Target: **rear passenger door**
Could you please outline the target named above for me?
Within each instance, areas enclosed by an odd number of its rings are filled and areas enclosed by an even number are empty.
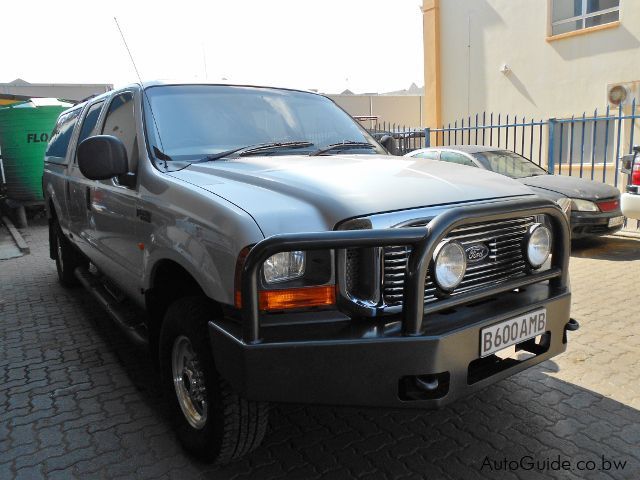
[[[77,245],[84,251],[89,247],[88,243],[88,213],[90,208],[89,199],[90,190],[93,182],[82,175],[79,169],[77,159],[77,145],[90,136],[94,134],[101,110],[105,102],[102,100],[88,105],[85,109],[81,122],[78,137],[75,143],[75,147],[73,157],[69,165],[69,171],[70,179],[68,191],[68,196],[69,214],[71,225],[71,229],[78,237]]]

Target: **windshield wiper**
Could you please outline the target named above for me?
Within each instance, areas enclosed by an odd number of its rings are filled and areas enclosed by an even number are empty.
[[[332,144],[326,146],[310,154],[310,156],[317,156],[328,152],[333,150],[352,149],[367,148],[372,149],[376,149],[376,147],[368,142],[354,141],[344,141],[344,142]]]
[[[235,154],[238,156],[243,156],[268,151],[283,149],[290,149],[303,148],[313,146],[313,143],[308,141],[291,141],[287,142],[277,142],[258,144],[241,147],[232,149],[214,154],[211,154],[190,163],[199,163],[217,160]]]

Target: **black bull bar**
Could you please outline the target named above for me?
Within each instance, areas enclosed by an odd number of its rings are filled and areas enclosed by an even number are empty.
[[[416,336],[421,334],[424,319],[426,315],[489,296],[547,280],[554,291],[560,294],[566,290],[568,279],[568,267],[570,248],[570,232],[567,217],[556,204],[548,200],[532,198],[483,204],[453,207],[435,217],[424,227],[415,227],[321,232],[274,235],[256,244],[249,253],[243,266],[241,288],[242,298],[243,342],[247,344],[259,343],[261,328],[258,295],[259,276],[262,265],[270,256],[283,251],[355,248],[395,246],[412,246],[405,273],[402,310],[402,331],[404,336]],[[551,268],[547,270],[504,282],[498,285],[481,288],[444,299],[426,307],[424,303],[424,290],[427,271],[437,245],[455,228],[466,225],[544,214],[551,220],[553,237]]]

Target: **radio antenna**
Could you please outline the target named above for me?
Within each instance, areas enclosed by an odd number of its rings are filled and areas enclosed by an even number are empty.
[[[160,133],[152,108],[151,104],[147,95],[139,72],[132,54],[127,43],[123,32],[115,15],[113,18],[119,32],[124,45],[127,51],[141,87],[142,93],[149,107],[149,109],[158,137],[162,150],[165,150],[162,142]],[[164,168],[168,170],[167,160],[168,156],[162,152],[157,152],[162,155],[155,155],[164,161]]]

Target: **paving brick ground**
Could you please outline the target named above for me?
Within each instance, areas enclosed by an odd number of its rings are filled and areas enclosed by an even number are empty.
[[[83,289],[66,290],[58,285],[53,262],[48,259],[46,229],[42,221],[23,232],[33,251],[30,255],[0,262],[0,478],[205,478],[228,479],[310,478],[407,479],[436,478],[478,479],[483,478],[598,478],[639,479],[640,471],[640,305],[637,300],[640,277],[640,238],[615,238],[581,244],[572,257],[573,315],[581,321],[582,329],[572,335],[567,353],[439,411],[410,411],[286,405],[274,406],[269,434],[263,446],[243,461],[221,468],[202,464],[184,454],[172,433],[151,362],[112,328],[107,317]],[[528,457],[538,462],[559,457],[572,463],[574,471],[491,471],[482,461]],[[627,461],[624,470],[601,471],[603,454],[606,461]],[[581,459],[585,468],[595,467],[597,471],[575,471]],[[631,291],[636,300],[627,299]]]

